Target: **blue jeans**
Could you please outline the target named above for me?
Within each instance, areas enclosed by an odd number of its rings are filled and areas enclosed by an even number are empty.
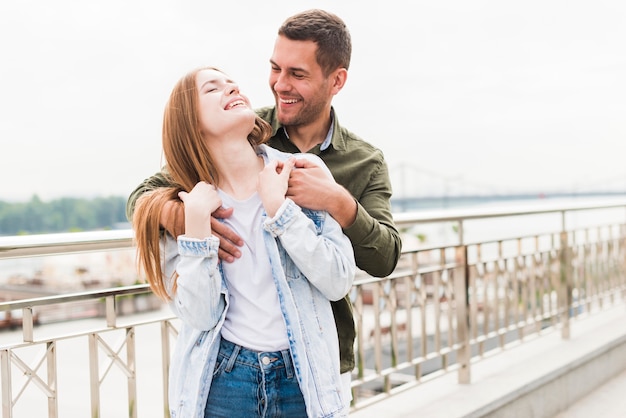
[[[306,409],[303,396],[294,371],[289,350],[273,352],[259,352],[250,350],[222,339],[205,410],[205,418],[222,417],[226,418],[241,417],[306,417]]]

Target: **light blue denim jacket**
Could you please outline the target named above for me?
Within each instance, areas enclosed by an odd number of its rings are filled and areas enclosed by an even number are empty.
[[[290,349],[295,371],[304,396],[308,417],[336,417],[347,416],[342,390],[339,365],[339,350],[336,328],[329,300],[340,300],[351,289],[356,269],[352,245],[337,222],[325,212],[302,209],[288,198],[272,219],[263,217],[264,239],[272,268],[272,275],[278,292],[281,310],[286,324]],[[215,237],[198,240],[180,236],[177,241],[167,234],[163,246],[165,262],[165,277],[171,278],[174,272],[178,273],[176,293],[172,293],[172,280],[166,280],[166,286],[172,299],[170,306],[182,323],[170,365],[169,394],[170,413],[172,418],[203,418],[219,346],[220,332],[228,309],[229,293],[218,256],[219,240]],[[256,150],[267,162],[277,159],[283,161],[292,156],[263,145]],[[316,158],[307,153],[304,158]],[[325,167],[320,158],[317,163]]]

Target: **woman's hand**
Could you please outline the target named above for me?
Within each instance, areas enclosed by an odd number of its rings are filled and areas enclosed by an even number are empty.
[[[270,217],[274,217],[277,211],[285,200],[285,196],[287,192],[289,177],[295,163],[295,158],[293,156],[284,162],[276,161],[272,161],[266,165],[259,175],[257,189],[266,212]]]
[[[192,238],[205,239],[211,235],[211,214],[223,204],[214,186],[206,182],[198,182],[189,193],[183,191],[179,192],[179,198],[184,202],[185,218],[185,235]]]

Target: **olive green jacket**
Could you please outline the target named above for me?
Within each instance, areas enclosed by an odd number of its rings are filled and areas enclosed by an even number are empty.
[[[375,277],[383,277],[390,274],[395,268],[401,254],[401,239],[392,217],[390,201],[392,190],[387,166],[382,152],[341,126],[335,112],[333,132],[330,146],[322,151],[319,144],[307,152],[317,155],[325,162],[337,182],[346,188],[357,201],[358,210],[355,222],[343,231],[350,240],[354,249],[356,264],[362,270]],[[351,371],[355,365],[354,347],[355,327],[349,295],[343,299],[332,303],[340,344],[341,373]],[[274,106],[257,109],[257,114],[272,125],[273,133],[267,144],[281,151],[293,153],[301,152],[287,137],[277,120]],[[132,193],[127,202],[127,218],[131,220],[136,200],[143,192],[170,184],[162,171],[143,181]]]

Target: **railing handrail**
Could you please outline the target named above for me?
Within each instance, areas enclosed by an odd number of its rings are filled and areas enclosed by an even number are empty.
[[[56,304],[97,299],[113,296],[132,295],[147,293],[152,292],[148,284],[138,284],[105,289],[94,290],[63,294],[59,295],[47,296],[4,302],[0,302],[0,312],[48,305],[52,303]]]
[[[40,234],[0,237],[0,259],[26,257],[83,252],[88,252],[128,248],[133,245],[133,233],[131,229],[122,229],[118,230],[97,231],[81,232]]]
[[[116,230],[26,235],[20,236],[0,236],[0,259],[27,257],[118,249],[129,248],[133,246],[133,231],[129,229]],[[404,212],[393,214],[394,221],[398,227],[427,223],[448,222],[472,220],[501,217],[568,212],[575,211],[626,207],[626,198],[611,198],[593,200],[587,199],[581,203],[549,202],[529,205],[515,206],[504,204],[486,208],[482,206],[474,208],[444,209]]]
[[[504,204],[487,208],[483,206],[472,208],[451,208],[445,209],[427,210],[415,212],[405,212],[394,214],[394,221],[398,227],[422,223],[428,223],[462,221],[501,217],[556,213],[586,210],[618,208],[617,207],[626,207],[626,199],[622,198],[612,198],[608,199],[588,200],[578,203],[566,202],[547,202],[533,204],[512,206]]]

